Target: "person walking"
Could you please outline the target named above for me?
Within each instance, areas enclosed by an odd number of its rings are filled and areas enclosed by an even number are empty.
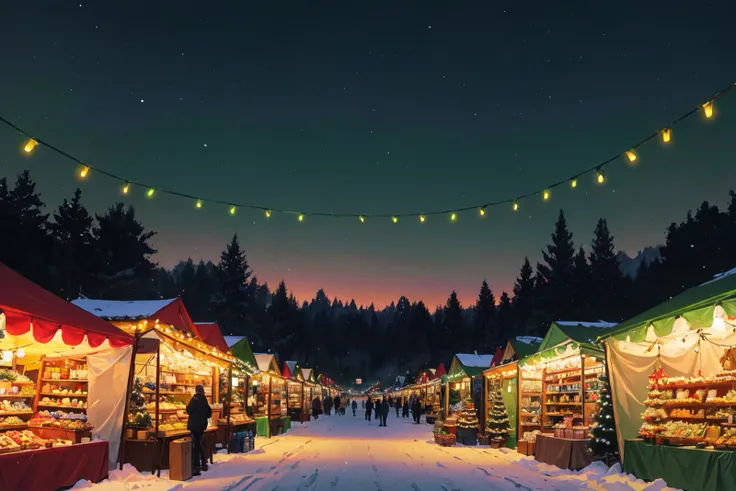
[[[374,408],[375,414],[374,419],[379,420],[380,422],[381,406],[381,401],[377,396],[374,402]]]
[[[365,418],[370,424],[373,407],[373,403],[372,401],[369,397],[365,403]]]
[[[382,403],[381,404],[381,422],[383,427],[387,427],[387,416],[389,412],[389,405],[387,400],[384,396]]]
[[[324,400],[324,410],[326,415],[329,416],[331,415],[331,411],[333,404],[333,400],[331,396],[327,395]]]
[[[336,415],[340,415],[340,411],[341,399],[339,395],[334,397],[334,405],[335,413]]]
[[[187,424],[187,429],[191,432],[192,438],[192,464],[193,476],[201,475],[201,471],[208,471],[207,459],[202,444],[203,434],[208,425],[208,418],[212,418],[212,411],[208,401],[204,393],[204,387],[198,384],[195,389],[195,393],[187,405],[186,411],[189,416]]]
[[[413,417],[415,424],[420,424],[420,422],[422,411],[421,402],[419,398],[417,397],[414,401],[412,409]]]
[[[355,418],[356,414],[357,406],[357,403],[354,399],[352,402],[352,409],[353,415]]]
[[[320,399],[317,395],[312,401],[311,406],[312,412],[312,416],[316,421],[322,408],[322,407]]]
[[[404,399],[402,410],[402,417],[404,418],[408,418],[409,416],[409,407],[410,409],[409,401],[408,399]]]
[[[401,398],[397,398],[394,403],[397,419],[400,415],[399,412],[401,408]]]
[[[389,405],[391,407],[393,407],[394,401],[393,397],[390,396],[388,399]]]
[[[364,399],[360,401],[362,402],[361,403],[362,409],[366,409],[365,408],[366,401]]]

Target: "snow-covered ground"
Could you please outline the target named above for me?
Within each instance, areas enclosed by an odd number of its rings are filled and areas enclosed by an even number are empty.
[[[647,483],[619,473],[618,466],[610,470],[599,464],[594,464],[580,472],[564,471],[509,450],[494,450],[487,447],[444,447],[434,444],[430,424],[413,425],[410,419],[397,419],[392,412],[385,428],[373,421],[369,426],[360,410],[357,417],[350,415],[325,417],[304,425],[295,424],[288,434],[270,439],[258,438],[256,450],[247,454],[218,454],[207,473],[183,483],[139,473],[129,466],[122,471],[112,471],[110,479],[95,485],[81,481],[76,487],[101,491],[125,491],[130,490],[153,491],[181,490],[244,491],[320,490],[377,491],[400,490],[417,491],[526,490],[559,490],[656,491],[670,489],[661,481]]]

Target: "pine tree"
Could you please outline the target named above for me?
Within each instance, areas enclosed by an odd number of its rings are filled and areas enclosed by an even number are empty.
[[[547,251],[543,251],[544,264],[538,264],[537,269],[544,280],[543,297],[545,309],[548,313],[548,321],[559,319],[570,318],[573,309],[570,294],[570,289],[573,283],[575,250],[572,238],[572,233],[568,230],[564,213],[561,209],[559,215],[552,238],[552,244],[547,245]]]
[[[142,385],[140,379],[136,378],[134,382],[133,390],[131,391],[129,412],[128,419],[128,426],[140,429],[149,429],[152,425],[152,419],[146,408],[146,400],[142,392]]]
[[[509,420],[509,416],[501,393],[500,388],[496,388],[493,395],[492,404],[489,410],[489,415],[487,425],[487,434],[493,439],[505,439],[508,435],[511,429]]]
[[[591,283],[590,291],[592,308],[598,318],[614,320],[622,318],[621,310],[624,306],[625,287],[623,274],[616,253],[613,238],[604,219],[599,219],[596,226],[589,259],[590,263]]]
[[[609,458],[618,455],[618,447],[616,429],[610,385],[610,382],[607,376],[603,375],[599,377],[600,383],[600,397],[598,403],[598,411],[595,417],[595,421],[592,427],[592,437],[589,442],[588,447],[590,452],[594,455]]]
[[[130,206],[126,209],[123,203],[117,203],[108,209],[105,215],[96,215],[97,225],[92,231],[92,247],[94,251],[96,282],[93,294],[103,298],[124,300],[146,298],[152,298],[153,292],[150,283],[154,267],[149,257],[157,252],[149,245],[149,241],[156,233],[152,231],[146,231],[144,227],[135,217],[134,209]]]
[[[514,337],[513,329],[514,323],[514,311],[511,300],[507,293],[503,290],[500,300],[498,310],[498,323],[500,340],[507,340]]]
[[[527,257],[526,256],[519,275],[516,281],[513,290],[514,296],[513,301],[516,323],[515,334],[526,334],[530,332],[531,328],[530,323],[532,316],[534,303],[535,285],[533,274],[533,270]]]
[[[493,346],[500,342],[499,334],[495,328],[496,307],[494,295],[487,282],[484,280],[481,286],[475,306],[474,313],[474,325],[475,329],[474,338],[474,345],[479,347],[488,346]]]
[[[252,275],[247,261],[245,252],[241,250],[237,235],[235,235],[222,253],[217,269],[219,282],[215,303],[218,311],[218,322],[227,332],[238,332],[256,338],[256,333],[250,330],[248,315],[254,299],[253,284],[248,282]],[[261,338],[250,340],[254,343],[259,342]]]
[[[464,323],[462,307],[457,296],[457,293],[453,290],[444,308],[444,342],[455,351],[463,345]]]
[[[54,241],[55,276],[59,294],[68,300],[78,297],[90,275],[93,255],[91,234],[93,219],[81,202],[82,191],[77,188],[71,201],[64,200],[53,215],[54,221],[48,224]]]
[[[574,309],[573,318],[579,320],[596,320],[600,318],[608,318],[600,314],[596,314],[591,305],[591,275],[590,268],[582,245],[575,257],[574,266],[574,271],[573,288],[571,291],[571,296],[574,303]]]

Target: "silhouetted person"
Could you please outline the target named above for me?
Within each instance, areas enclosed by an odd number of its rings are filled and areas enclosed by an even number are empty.
[[[373,403],[372,401],[369,397],[365,403],[365,418],[370,424],[373,407]]]
[[[377,397],[375,401],[374,400],[375,419],[380,421],[381,405],[381,400]]]
[[[404,401],[402,409],[402,417],[406,418],[409,417],[409,407],[410,409],[409,401],[408,399],[404,399]]]
[[[422,412],[421,403],[420,399],[416,398],[413,403],[412,410],[414,422],[417,424],[420,424],[420,420]]]
[[[315,397],[312,402],[311,405],[312,411],[312,415],[315,420],[317,420],[320,412],[322,408],[321,402],[319,397]]]
[[[195,389],[195,393],[187,405],[186,411],[189,416],[187,425],[187,429],[191,432],[192,438],[192,462],[193,476],[200,475],[202,471],[208,471],[206,456],[202,444],[202,440],[203,434],[208,425],[208,418],[212,418],[212,411],[208,401],[204,393],[204,387],[198,384]]]
[[[354,399],[352,402],[352,410],[354,417],[356,416],[357,404],[357,403]]]
[[[387,416],[389,412],[389,405],[387,400],[384,396],[382,403],[381,401],[381,426],[387,427],[385,426],[387,426],[386,421],[387,423]]]
[[[394,405],[395,407],[397,419],[400,415],[401,403],[401,399],[399,398],[398,397],[395,401]]]

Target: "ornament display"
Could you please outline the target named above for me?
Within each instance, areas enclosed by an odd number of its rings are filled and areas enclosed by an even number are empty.
[[[502,394],[500,388],[498,388],[494,391],[491,408],[489,409],[488,420],[486,425],[488,434],[491,439],[498,440],[502,440],[506,439],[511,429],[508,412],[504,403]]]

